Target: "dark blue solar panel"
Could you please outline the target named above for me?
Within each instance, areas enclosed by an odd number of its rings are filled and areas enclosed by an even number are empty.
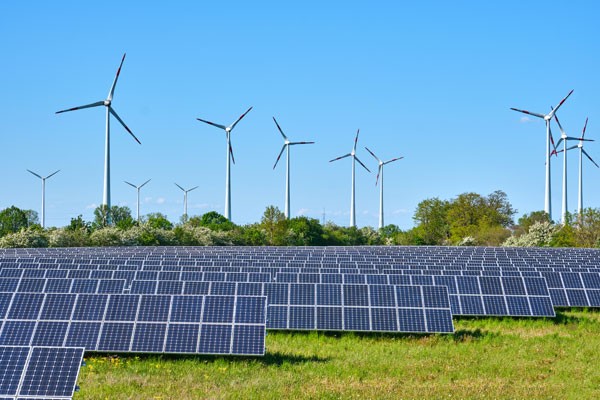
[[[204,324],[201,329],[199,343],[198,353],[213,354],[226,354],[230,352],[231,344],[232,325],[216,325]]]
[[[2,327],[2,331],[0,334],[0,345],[10,345],[21,346],[23,345],[28,346],[30,343],[36,323],[33,321],[5,321]]]
[[[12,304],[7,316],[8,319],[19,319],[23,320],[28,319],[37,319],[44,299],[44,295],[40,293],[16,293],[13,298]]]
[[[408,309],[398,308],[398,325],[399,331],[404,332],[426,332],[427,330],[425,323],[424,310],[422,309]]]
[[[73,308],[77,295],[73,294],[47,294],[41,313],[39,318],[43,320],[70,320]]]
[[[315,285],[311,284],[290,284],[290,304],[297,305],[315,305]]]
[[[237,288],[237,296],[262,296],[262,290],[263,286],[262,283],[247,282],[247,283],[241,282],[243,283],[238,283]]]
[[[236,354],[257,355],[263,355],[265,350],[264,346],[265,330],[264,326],[253,325],[235,325],[234,330],[232,353]]]
[[[452,323],[452,316],[450,310],[430,309],[425,309],[425,316],[427,324],[427,330],[430,332],[441,332],[452,333],[454,330]]]
[[[133,323],[105,322],[103,325],[97,349],[99,351],[129,351],[134,325]]]
[[[95,351],[101,327],[101,322],[71,322],[64,346],[84,347],[87,351]]]
[[[69,293],[71,288],[72,281],[67,279],[48,279],[44,291],[47,293]]]
[[[507,311],[505,302],[504,297],[500,296],[483,296],[483,299],[486,312],[487,315],[498,315],[496,316],[504,315],[508,315],[508,311]]]
[[[447,288],[440,286],[422,286],[424,307],[429,308],[450,308],[449,299],[447,293]]]
[[[227,296],[235,295],[236,287],[236,283],[234,282],[212,282],[211,285],[210,290],[210,294],[213,295],[229,295]]]
[[[395,291],[393,286],[383,285],[374,285],[370,287],[370,302],[371,306],[384,307],[396,307],[395,295]]]
[[[123,290],[125,286],[125,280],[100,280],[97,293],[112,294],[119,294],[123,293]]]
[[[234,297],[228,296],[207,296],[205,299],[205,303],[203,311],[203,317],[202,321],[206,323],[233,323],[234,301]]]
[[[209,282],[186,281],[184,285],[184,294],[197,295],[205,295],[209,294],[210,281]]]
[[[523,279],[516,277],[503,277],[502,280],[504,291],[507,296],[523,296],[527,294],[525,288]]]
[[[344,306],[369,306],[369,302],[368,285],[343,285],[343,300]]]
[[[419,308],[423,307],[422,297],[420,287],[416,286],[396,286],[397,307],[406,307]]]
[[[398,327],[397,322],[396,308],[371,308],[371,312],[372,328],[373,331],[397,331]]]
[[[463,296],[459,296],[460,301],[461,305],[461,315],[486,315],[483,305],[482,298],[479,296],[475,296],[465,295]]]
[[[84,279],[74,279],[71,290],[72,293],[96,293],[99,281],[98,280]]]
[[[138,323],[136,326],[132,344],[131,351],[136,352],[162,352],[164,346],[167,324]]]
[[[288,313],[288,306],[274,306],[268,306],[267,311],[267,316],[266,325],[268,329],[287,329]]]
[[[565,293],[564,289],[549,289],[551,299],[554,306],[559,307],[568,307],[569,303]]]
[[[33,346],[62,346],[65,338],[69,323],[68,322],[40,321],[37,325],[31,344]]]
[[[459,294],[480,294],[479,283],[477,277],[465,276],[458,276],[456,277],[458,288]]]
[[[22,373],[25,367],[30,349],[29,347],[20,347],[0,346],[0,395],[7,396],[13,396],[17,394],[18,387],[22,377]]]
[[[12,293],[0,293],[0,319],[4,318],[9,308],[13,295]]]
[[[16,290],[19,284],[19,279],[13,278],[1,278],[0,281],[0,292],[7,292],[14,293]]]
[[[344,309],[344,329],[347,330],[366,331],[370,330],[369,308],[361,308],[349,307]]]
[[[105,321],[134,321],[137,313],[140,295],[111,295],[108,304],[105,316]]]
[[[76,305],[73,314],[72,319],[82,321],[101,321],[103,318],[108,300],[108,295],[102,295],[80,294],[77,299]]]
[[[588,290],[587,293],[589,301],[591,307],[600,307],[600,290]]]
[[[565,290],[570,306],[587,307],[589,305],[585,291],[582,289],[567,289]]]
[[[524,277],[523,279],[527,292],[531,297],[533,295],[538,296],[548,296],[549,294],[547,284],[544,278]]]
[[[342,330],[343,326],[342,325],[342,307],[317,307],[317,324],[316,329],[321,330]]]
[[[582,273],[581,275],[585,288],[590,289],[600,289],[600,274],[596,273]]]
[[[183,281],[159,281],[158,284],[157,294],[176,295],[183,294]]]
[[[527,316],[532,315],[529,307],[529,303],[527,298],[522,296],[506,296],[506,301],[508,308],[508,314],[515,316]]]
[[[552,302],[549,298],[545,297],[530,297],[529,300],[531,308],[532,315],[537,316],[554,316],[555,313]]]
[[[306,329],[310,330],[315,329],[315,307],[297,306],[291,306],[289,312],[289,329],[298,329],[302,330]]]
[[[165,352],[170,353],[194,353],[197,349],[199,334],[199,324],[169,324],[167,339],[165,345]]]
[[[171,296],[161,295],[142,295],[141,297],[139,309],[137,316],[137,321],[150,322],[164,322],[168,321],[169,312],[171,303]]]
[[[342,286],[338,284],[320,284],[316,286],[317,288],[317,305],[330,305],[334,306],[338,305],[342,305]]]
[[[129,293],[134,294],[155,294],[157,286],[157,281],[149,281],[135,280],[132,281]]]
[[[174,296],[172,300],[172,306],[170,318],[170,322],[200,322],[202,315],[202,305],[203,299],[202,297],[186,296]]]
[[[22,278],[19,284],[17,291],[19,292],[38,293],[43,293],[45,284],[45,279],[34,279]]]
[[[284,284],[276,283],[265,283],[264,288],[264,294],[267,298],[268,304],[277,304],[279,305],[284,304],[288,305],[288,285]]]
[[[235,312],[235,323],[260,324],[264,323],[266,316],[266,303],[264,297],[239,297],[236,299]]]

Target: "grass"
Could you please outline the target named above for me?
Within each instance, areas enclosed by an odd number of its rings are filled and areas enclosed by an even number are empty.
[[[73,399],[255,399],[306,398],[461,399],[469,398],[486,399],[589,399],[600,398],[600,310],[577,310],[558,312],[555,319],[469,318],[455,319],[456,334],[450,335],[432,335],[278,332],[268,332],[266,357],[256,358],[189,356],[142,356],[138,355],[111,357],[96,354],[86,357],[86,366],[82,367],[79,382],[81,389]]]

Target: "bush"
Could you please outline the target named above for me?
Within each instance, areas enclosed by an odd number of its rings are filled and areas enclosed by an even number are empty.
[[[93,246],[106,247],[110,247],[122,245],[121,244],[120,230],[115,227],[103,227],[105,228],[96,229],[90,236],[90,241]]]
[[[18,232],[8,234],[1,238],[0,239],[0,248],[17,248],[48,247],[48,241],[47,234],[45,231],[35,227],[22,229]]]
[[[518,237],[514,235],[510,236],[503,244],[503,246],[510,247],[545,247],[550,245],[554,239],[554,236],[557,231],[556,227],[551,222],[545,221],[541,222],[539,221],[533,223],[529,228],[529,232]]]
[[[74,228],[67,226],[67,227],[49,230],[47,233],[48,237],[48,243],[49,247],[81,247],[90,246],[90,236],[86,227]]]

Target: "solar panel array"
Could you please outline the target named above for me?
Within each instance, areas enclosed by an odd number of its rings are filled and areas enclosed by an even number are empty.
[[[258,355],[264,355],[266,298],[251,296],[181,296],[159,295],[105,294],[0,293],[0,315],[2,323],[0,330],[0,345],[47,346],[66,346],[83,347],[88,351],[115,352],[141,352]]]
[[[32,398],[39,399],[71,399],[74,393],[78,376],[84,353],[84,348],[61,347],[0,346],[0,394],[1,398],[20,399]]]

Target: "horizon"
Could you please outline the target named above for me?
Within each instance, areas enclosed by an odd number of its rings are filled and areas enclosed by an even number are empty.
[[[104,148],[104,110],[92,109],[57,115],[56,111],[105,99],[123,54],[127,53],[113,100],[116,111],[143,145],[138,145],[115,119],[111,117],[111,205],[127,205],[135,216],[136,191],[123,181],[138,185],[152,179],[141,191],[140,215],[158,211],[176,222],[183,212],[183,195],[174,182],[186,188],[201,186],[187,196],[190,217],[214,210],[224,215],[225,179],[225,134],[195,118],[228,125],[250,107],[254,107],[231,134],[236,164],[232,164],[232,222],[241,225],[257,221],[269,204],[284,210],[285,161],[272,168],[283,143],[272,116],[291,141],[315,141],[315,145],[294,147],[291,157],[291,216],[304,215],[321,221],[324,208],[327,222],[348,226],[350,203],[350,160],[328,161],[351,151],[356,130],[360,129],[356,156],[371,170],[370,174],[356,165],[357,227],[378,225],[379,187],[375,186],[378,165],[365,146],[381,159],[404,158],[385,167],[385,225],[394,224],[404,230],[412,227],[414,210],[421,200],[434,197],[449,200],[466,191],[486,195],[502,189],[520,215],[544,209],[544,121],[511,111],[512,107],[545,114],[573,89],[575,91],[557,113],[568,136],[580,137],[586,117],[590,117],[585,138],[600,140],[596,73],[600,59],[593,41],[600,32],[593,18],[599,7],[594,1],[572,5],[510,2],[505,4],[379,5],[366,6],[307,3],[302,7],[283,5],[263,9],[249,6],[227,7],[214,4],[140,8],[135,5],[106,6],[38,4],[33,11],[18,3],[0,6],[0,29],[6,61],[0,67],[5,83],[0,105],[3,110],[1,145],[3,149],[0,209],[12,206],[35,210],[41,219],[40,182],[27,169],[44,177],[60,169],[46,184],[46,226],[63,226],[79,215],[91,221],[94,208],[101,204]],[[598,169],[584,158],[584,207],[599,207]],[[562,189],[562,155],[552,158],[552,220],[560,220]],[[578,153],[569,151],[569,213],[577,208]],[[583,146],[596,162],[600,162],[600,144],[589,142]],[[552,122],[554,142],[561,138],[557,124]]]

